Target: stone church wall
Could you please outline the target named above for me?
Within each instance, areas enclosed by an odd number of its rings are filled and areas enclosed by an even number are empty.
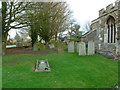
[[[91,26],[92,30],[88,32],[92,32],[84,35],[83,36],[83,41],[87,42],[86,43],[91,40],[93,40],[95,43],[95,48],[96,52],[112,59],[118,59],[120,55],[120,18],[119,20],[120,16],[120,9],[119,7],[120,1],[117,0],[114,5],[112,4],[108,5],[106,8],[107,9],[101,9],[99,12],[99,17],[97,19],[93,20]],[[114,26],[116,29],[115,43],[109,43],[108,32],[108,22],[109,18],[110,18],[113,17],[115,22],[115,26]]]

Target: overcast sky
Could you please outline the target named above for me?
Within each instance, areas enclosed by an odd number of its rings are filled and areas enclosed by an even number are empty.
[[[108,5],[115,2],[117,0],[66,0],[69,4],[71,9],[72,9],[74,13],[74,17],[81,26],[81,29],[82,31],[86,22],[91,21],[97,18],[98,18],[99,14],[99,10],[101,10],[101,9],[106,7]]]
[[[106,7],[108,5],[115,2],[117,0],[66,0],[68,3],[70,7],[70,8],[73,12],[74,17],[79,24],[81,25],[81,29],[79,30],[84,30],[84,26],[86,22],[91,21],[97,18],[99,13],[99,10]],[[12,37],[16,36],[15,35],[15,32],[11,31]],[[0,6],[1,8],[1,4]]]

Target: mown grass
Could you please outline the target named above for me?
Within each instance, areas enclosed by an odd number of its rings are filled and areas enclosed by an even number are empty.
[[[112,88],[117,83],[118,77],[118,62],[116,61],[110,60],[103,57],[99,55],[87,56],[79,56],[75,53],[71,53],[63,52],[65,53],[57,54],[50,54],[46,55],[34,54],[24,54],[14,55],[4,56],[3,59],[3,88]],[[34,72],[34,65],[37,59],[48,59],[51,68],[51,72]]]

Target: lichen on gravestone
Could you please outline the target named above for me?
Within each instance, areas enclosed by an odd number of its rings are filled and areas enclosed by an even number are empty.
[[[51,40],[50,42],[52,45],[53,43],[56,48],[56,41],[55,40]]]
[[[72,41],[68,43],[68,52],[73,53],[74,51],[74,41]]]
[[[45,45],[42,43],[40,43],[39,46],[40,50],[44,50],[45,49]]]
[[[63,45],[61,41],[57,42],[57,49],[58,53],[63,52],[64,52]]]
[[[38,51],[39,49],[39,44],[37,43],[36,42],[33,46],[33,51]]]

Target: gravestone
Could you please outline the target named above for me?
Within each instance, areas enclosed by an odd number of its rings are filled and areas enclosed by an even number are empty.
[[[84,42],[80,42],[78,46],[79,46],[79,55],[82,56],[86,55],[86,46]]]
[[[68,43],[68,52],[73,53],[74,51],[74,41],[72,41]]]
[[[64,51],[62,42],[58,41],[60,42],[57,42],[57,49],[58,53],[63,52]]]
[[[54,49],[56,46],[56,41],[55,40],[51,40],[51,44],[54,44]]]
[[[44,44],[42,43],[40,43],[39,46],[40,50],[44,50],[45,48]]]
[[[88,44],[88,55],[92,55],[95,54],[95,46],[93,41],[89,41]]]
[[[66,50],[67,50],[67,43],[65,42],[63,42],[63,49]]]
[[[50,71],[51,71],[49,64],[47,60],[37,60],[35,66],[35,72]]]
[[[33,46],[33,51],[38,51],[39,50],[39,46],[38,43],[35,43]]]
[[[55,47],[54,44],[49,44],[49,48],[52,49],[56,48]]]

